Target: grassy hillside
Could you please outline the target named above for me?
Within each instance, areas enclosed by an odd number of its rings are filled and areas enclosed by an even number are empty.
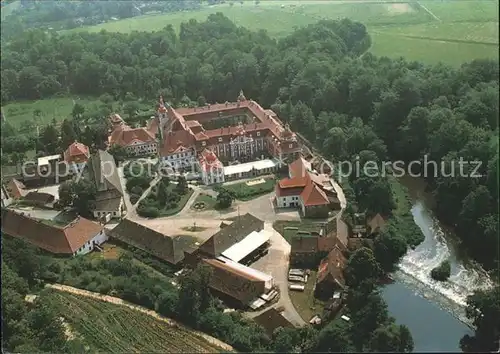
[[[96,26],[74,29],[70,31],[86,31],[97,32],[103,30],[114,32],[149,31],[159,30],[170,24],[178,29],[181,23],[193,18],[201,22],[213,13],[222,12],[237,24],[254,30],[265,29],[273,36],[278,37],[284,36],[295,28],[304,26],[322,19],[338,19],[346,17],[364,23],[368,28],[373,40],[371,51],[375,54],[393,57],[403,56],[410,60],[418,60],[428,63],[436,63],[440,61],[453,65],[457,65],[476,58],[498,58],[498,0],[438,0],[398,2],[392,1],[298,1],[280,1],[264,0],[257,5],[252,1],[206,7],[196,12],[184,12],[164,14],[153,14],[101,24]]]
[[[52,290],[43,295],[40,300],[48,299],[64,316],[68,337],[76,336],[81,339],[91,352],[126,353],[140,352],[144,353],[163,352],[204,352],[209,353],[222,351],[221,349],[189,331],[181,328],[174,328],[163,322],[145,314],[133,310],[126,307],[96,300],[77,295]]]

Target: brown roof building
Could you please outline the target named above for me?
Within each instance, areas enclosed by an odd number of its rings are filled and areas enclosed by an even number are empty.
[[[51,253],[59,254],[74,255],[91,249],[95,245],[91,242],[97,238],[100,240],[105,239],[103,226],[87,219],[79,217],[65,226],[57,226],[49,224],[45,221],[35,219],[23,214],[15,212],[9,209],[2,209],[2,232],[10,236],[22,239]]]
[[[247,214],[240,216],[234,221],[220,230],[202,244],[199,248],[199,253],[205,257],[218,257],[223,252],[238,242],[242,240],[253,231],[262,231],[265,223],[248,212]]]
[[[347,260],[341,251],[337,246],[330,251],[328,255],[320,264],[318,269],[316,289],[317,293],[324,295],[326,294],[331,295],[335,289],[343,289],[345,285],[345,279],[344,281],[343,271],[346,265]]]
[[[158,129],[158,120],[152,120],[147,127],[143,127],[133,128],[126,124],[118,114],[112,114],[109,119],[113,127],[111,134],[108,138],[108,142],[109,146],[116,145],[124,147],[129,154],[134,155],[145,155],[156,154],[158,151],[158,142],[156,136]]]
[[[274,331],[280,328],[294,328],[293,324],[284,317],[274,308],[270,308],[270,309],[255,317],[254,316],[254,321],[256,322],[264,328],[269,337],[272,337]]]
[[[316,266],[321,259],[337,245],[338,241],[335,237],[305,236],[296,236],[291,239],[290,263],[293,265],[302,266]]]
[[[64,157],[64,161],[68,163],[72,163],[79,164],[87,162],[90,155],[89,148],[85,145],[76,141],[75,141],[66,149],[63,155]]]
[[[27,194],[26,188],[24,184],[16,179],[12,178],[5,186],[5,189],[10,198],[17,199],[23,197]]]
[[[340,204],[335,191],[329,177],[325,175],[318,174],[311,170],[311,165],[302,157],[300,157],[289,164],[289,177],[281,180],[277,183],[275,190],[277,206],[281,208],[292,207],[297,207],[301,208],[304,215],[308,217],[327,217],[330,210],[335,208],[339,208]]]
[[[273,156],[294,156],[302,150],[296,135],[291,131],[288,126],[283,124],[274,112],[263,109],[256,101],[248,100],[241,91],[237,102],[228,102],[220,104],[209,104],[202,107],[174,109],[160,98],[157,114],[155,118],[156,123],[150,125],[158,128],[163,140],[160,156],[165,158],[173,154],[188,150],[197,155],[206,148],[212,151],[220,158],[227,160],[240,158],[240,154],[256,156],[260,156],[263,150],[267,150]],[[222,119],[236,117],[241,118],[241,123],[234,126],[226,126],[217,128],[211,127],[211,122],[216,119]],[[240,149],[233,149],[234,144],[238,145],[240,143],[244,143],[246,147],[244,152]]]
[[[84,172],[84,177],[88,179],[95,186],[97,191],[96,198],[96,206],[94,212],[94,217],[100,217],[108,212],[114,217],[121,217],[124,208],[123,197],[123,190],[114,158],[107,151],[99,150],[91,155],[86,165]]]
[[[266,292],[266,280],[256,274],[246,271],[252,269],[240,265],[232,261],[219,258],[217,259],[203,259],[203,263],[209,266],[212,270],[209,286],[213,289],[238,301],[239,304],[246,306],[253,300]]]
[[[179,237],[171,237],[139,224],[127,219],[123,219],[117,226],[108,232],[111,237],[149,253],[154,256],[175,265],[182,261],[184,254],[183,246]]]

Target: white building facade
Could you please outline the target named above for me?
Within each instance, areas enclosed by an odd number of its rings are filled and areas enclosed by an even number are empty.
[[[93,251],[96,245],[100,246],[101,245],[108,240],[109,237],[106,235],[106,231],[107,230],[103,229],[101,231],[83,245],[76,251],[75,251],[73,255],[75,256],[79,255],[83,255]]]

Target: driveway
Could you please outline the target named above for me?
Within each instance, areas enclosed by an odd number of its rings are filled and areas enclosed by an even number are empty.
[[[274,282],[280,291],[280,297],[279,301],[271,306],[273,308],[282,306],[284,309],[283,316],[296,326],[303,326],[305,322],[295,309],[289,296],[288,289],[288,272],[289,264],[290,244],[277,232],[273,229],[271,221],[264,224],[264,229],[271,234],[269,251],[266,255],[255,262],[249,267],[251,267],[273,276]],[[261,311],[245,313],[248,317],[252,318],[268,310],[270,307],[267,307]]]

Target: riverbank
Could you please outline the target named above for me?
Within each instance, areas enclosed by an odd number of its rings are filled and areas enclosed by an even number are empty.
[[[411,204],[412,223],[418,228],[424,237],[423,241],[417,246],[407,252],[398,265],[398,270],[391,275],[395,283],[384,287],[384,293],[393,287],[397,288],[394,292],[402,296],[405,307],[403,312],[398,305],[401,300],[392,295],[384,296],[391,313],[399,323],[407,325],[418,339],[423,329],[419,329],[424,318],[430,323],[442,321],[449,322],[446,328],[455,328],[455,331],[447,331],[446,336],[455,338],[450,343],[456,340],[456,346],[450,344],[446,350],[438,345],[431,350],[439,350],[456,351],[461,337],[473,329],[472,323],[465,315],[466,298],[475,290],[489,288],[494,285],[487,273],[476,264],[468,261],[459,254],[456,239],[449,229],[443,227],[432,212],[431,207],[434,201],[425,192],[425,181],[406,179],[392,180],[394,190],[399,191],[397,198],[398,205],[404,206],[401,198],[408,198]],[[449,260],[452,268],[450,278],[444,282],[435,281],[430,275],[431,269],[440,264],[444,260]],[[425,339],[431,341],[442,334],[438,331],[429,338]],[[426,350],[426,347],[417,345],[417,339],[415,350]],[[407,288],[408,294],[403,291],[401,287]],[[450,323],[450,315],[453,320]]]

